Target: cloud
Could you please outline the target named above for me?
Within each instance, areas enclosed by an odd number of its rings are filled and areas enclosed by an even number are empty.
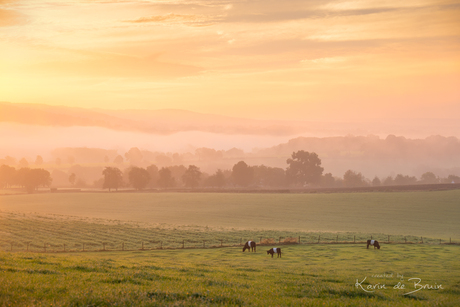
[[[22,14],[12,10],[4,9],[0,9],[0,27],[11,26],[21,24],[25,22],[26,20],[25,15]]]
[[[209,25],[222,18],[201,15],[185,14],[178,14],[171,13],[163,15],[156,15],[145,17],[141,17],[136,19],[130,20],[125,20],[125,22],[132,23],[165,23],[176,24],[174,23],[185,24],[195,26],[205,26]]]

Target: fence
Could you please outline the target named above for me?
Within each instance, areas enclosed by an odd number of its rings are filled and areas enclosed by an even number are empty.
[[[450,239],[446,240],[411,236],[371,235],[367,237],[363,235],[343,235],[320,234],[316,235],[304,236],[291,237],[293,236],[270,238],[266,238],[262,236],[254,238],[241,238],[233,240],[223,239],[191,240],[179,240],[161,241],[153,240],[130,242],[132,241],[110,242],[74,242],[70,244],[66,243],[60,244],[42,243],[38,243],[30,241],[21,242],[5,241],[0,242],[0,249],[5,251],[16,252],[58,252],[62,253],[69,252],[95,252],[118,251],[175,249],[219,248],[241,246],[248,240],[253,240],[260,246],[287,245],[327,244],[366,244],[368,239],[378,240],[380,244],[460,244],[460,242],[454,242]]]

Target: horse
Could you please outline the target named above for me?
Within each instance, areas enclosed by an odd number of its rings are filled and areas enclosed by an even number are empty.
[[[380,246],[377,240],[367,240],[367,250],[369,247],[369,245],[374,246],[374,250],[376,246],[379,250],[380,248]]]
[[[243,251],[244,253],[247,248],[250,252],[253,251],[251,252],[256,252],[256,243],[253,241],[247,241],[244,246],[243,249]]]
[[[276,253],[279,258],[281,258],[281,248],[272,248],[266,252],[268,253],[266,254],[271,254],[271,255],[273,259],[273,255]]]

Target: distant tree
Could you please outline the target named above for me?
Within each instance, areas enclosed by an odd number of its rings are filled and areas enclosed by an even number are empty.
[[[133,165],[138,165],[142,162],[143,156],[141,152],[137,147],[134,147],[129,150],[129,151],[125,153],[125,158]]]
[[[421,177],[420,182],[423,184],[434,184],[439,183],[439,180],[435,174],[431,172],[427,172],[421,175]]]
[[[17,183],[21,186],[25,187],[28,193],[32,193],[35,189],[41,186],[49,186],[52,180],[50,174],[47,170],[41,169],[20,168],[17,173]]]
[[[246,187],[250,185],[253,180],[254,174],[254,172],[252,168],[247,165],[244,161],[240,161],[232,167],[232,178],[235,184],[241,186]]]
[[[394,184],[394,181],[392,177],[390,176],[389,176],[385,178],[382,183],[385,186],[390,186]]]
[[[361,173],[357,173],[351,170],[347,170],[349,171],[346,171],[343,177],[343,182],[346,188],[347,187],[359,187],[366,186],[368,185],[364,177]]]
[[[379,186],[381,185],[381,181],[376,175],[372,181],[372,186]]]
[[[159,174],[158,185],[161,187],[166,188],[175,186],[175,180],[172,176],[171,174],[171,170],[169,170],[169,169],[164,167],[159,170]]]
[[[411,177],[407,175],[397,174],[393,181],[393,184],[398,185],[407,185],[416,184],[417,182],[417,178],[415,177]]]
[[[129,172],[129,181],[132,186],[137,190],[141,190],[146,187],[150,180],[150,176],[148,171],[145,169],[137,167],[132,167],[130,171]]]
[[[70,174],[68,179],[71,184],[74,185],[76,181],[76,177],[75,173],[71,173],[71,176]]]
[[[123,177],[122,173],[119,168],[111,167],[106,167],[103,171],[102,173],[104,177],[103,189],[109,188],[109,192],[113,189],[117,189],[122,186],[123,181]]]
[[[334,177],[333,177],[331,173],[327,173],[323,175],[322,175],[321,179],[320,184],[322,187],[335,187],[336,185],[336,181]]]
[[[55,163],[56,165],[60,165],[61,163],[61,159],[60,158],[56,158]]]
[[[217,187],[220,188],[224,186],[226,181],[225,176],[222,170],[220,170],[220,169],[216,171],[216,173],[208,177],[205,181],[205,186]]]
[[[5,160],[5,164],[11,166],[11,165],[15,165],[16,163],[16,159],[10,156],[6,156],[4,160]]]
[[[28,161],[24,158],[23,158],[19,161],[19,165],[22,167],[27,167],[29,165]]]
[[[146,169],[149,174],[150,178],[150,180],[148,184],[149,187],[151,188],[155,187],[158,181],[159,177],[159,171],[157,166],[152,164],[153,165],[148,166]]]
[[[188,169],[185,172],[182,176],[182,180],[184,183],[186,187],[191,187],[192,189],[198,186],[202,175],[202,173],[198,167],[194,165],[189,165]]]
[[[33,164],[38,165],[44,164],[42,163],[44,162],[42,157],[39,155],[38,154],[35,160],[35,163]]]
[[[317,184],[320,182],[322,173],[324,169],[321,165],[321,161],[316,153],[313,152],[311,153],[301,150],[296,152],[293,152],[291,158],[287,159],[287,164],[289,164],[286,170],[286,175],[288,182],[296,185],[303,186],[307,184]]]
[[[0,168],[0,187],[3,188],[8,187],[14,184],[15,179],[16,175],[16,170],[14,167],[6,165],[1,165]]]
[[[114,160],[113,162],[117,164],[122,164],[124,160],[122,156],[121,155],[117,155]]]
[[[449,175],[444,181],[447,183],[460,183],[460,177],[455,175]]]
[[[281,168],[272,167],[268,167],[264,165],[254,166],[252,167],[254,175],[254,183],[259,186],[264,187],[281,187],[286,186],[286,181],[285,170]]]

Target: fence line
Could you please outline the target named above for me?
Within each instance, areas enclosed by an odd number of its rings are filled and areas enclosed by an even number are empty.
[[[154,240],[131,242],[121,241],[116,243],[100,242],[77,242],[72,245],[67,243],[59,244],[52,244],[45,242],[39,244],[35,244],[31,241],[17,242],[4,242],[1,246],[4,251],[17,252],[40,252],[44,253],[51,252],[55,253],[82,252],[130,251],[141,250],[181,249],[197,249],[231,247],[242,246],[244,242],[254,239],[243,238],[232,240],[219,239],[182,240],[160,241]],[[356,240],[356,235],[353,235],[353,241],[350,236],[346,236],[339,240],[339,234],[332,238],[319,234],[316,236],[311,235],[309,236],[287,237],[265,238],[262,236],[258,236],[259,241],[254,240],[260,246],[287,245],[343,244],[366,244],[367,240]],[[448,241],[440,239],[429,239],[421,237],[416,242],[407,240],[407,236],[404,236],[404,241],[391,241],[391,235],[385,235],[383,240],[383,234],[379,238],[379,243],[384,244],[419,244],[458,245],[460,242],[452,242],[451,237]],[[165,248],[162,243],[169,243]],[[417,237],[411,237],[410,239],[419,238]],[[371,234],[370,239],[374,239]]]

